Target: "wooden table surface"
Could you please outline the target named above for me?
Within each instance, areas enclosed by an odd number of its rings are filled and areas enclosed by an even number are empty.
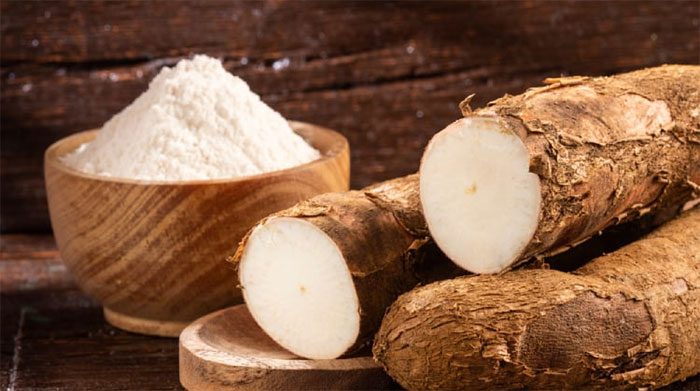
[[[0,235],[0,302],[1,324],[0,390],[50,389],[55,390],[164,390],[181,389],[178,379],[178,347],[176,339],[144,336],[121,331],[107,324],[103,319],[100,306],[78,290],[63,263],[50,235]],[[700,390],[700,375],[683,382],[672,385],[668,390]]]
[[[52,389],[83,390],[164,390],[181,389],[178,379],[178,339],[143,336],[115,329],[104,321],[100,305],[79,291],[61,260],[51,236],[1,235],[0,240],[1,331],[0,386],[2,390]]]

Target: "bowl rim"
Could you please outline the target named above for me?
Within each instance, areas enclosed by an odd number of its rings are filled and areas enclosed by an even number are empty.
[[[87,173],[71,167],[62,162],[57,153],[59,148],[77,138],[96,135],[100,128],[91,129],[74,133],[57,140],[48,147],[44,154],[44,172],[49,165],[54,169],[61,171],[65,174],[98,181],[136,185],[165,186],[180,185],[202,185],[219,184],[240,183],[288,175],[301,170],[324,164],[329,161],[336,160],[345,153],[349,155],[349,144],[347,138],[342,134],[334,130],[321,126],[305,122],[289,120],[289,124],[296,133],[303,137],[297,130],[307,128],[316,133],[326,133],[333,139],[331,145],[324,150],[304,139],[308,143],[320,152],[321,156],[313,161],[284,169],[246,176],[227,178],[180,180],[149,180],[107,176],[97,174]]]

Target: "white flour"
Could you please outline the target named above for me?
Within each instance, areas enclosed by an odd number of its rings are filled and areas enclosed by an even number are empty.
[[[226,72],[220,61],[203,55],[199,55],[190,60],[182,60],[173,68],[164,68],[151,82],[148,89],[131,104],[104,124],[94,141],[83,145],[73,152],[63,157],[63,161],[70,166],[84,172],[108,176],[149,180],[181,180],[231,178],[273,171],[296,166],[319,158],[319,152],[307,144],[301,137],[294,133],[282,116],[260,100],[259,96],[252,92],[245,81]]]

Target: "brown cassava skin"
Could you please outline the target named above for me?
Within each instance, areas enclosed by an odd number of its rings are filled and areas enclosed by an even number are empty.
[[[522,259],[578,243],[612,224],[634,219],[643,211],[654,213],[658,221],[670,219],[684,202],[692,198],[689,180],[700,181],[697,125],[691,128],[688,110],[699,102],[698,87],[679,86],[698,74],[699,67],[668,66],[602,79],[570,79],[515,97],[506,97],[473,114],[499,118],[505,131],[513,131],[522,137],[531,154],[531,166],[540,175],[543,191],[543,213],[537,233]],[[304,219],[325,232],[336,244],[345,258],[353,277],[361,308],[360,334],[353,349],[368,341],[380,323],[385,310],[397,296],[418,284],[455,275],[455,270],[438,255],[428,257],[425,253],[434,247],[420,205],[417,175],[410,175],[356,191],[321,195],[270,217],[283,216]],[[651,103],[653,110],[626,118],[628,122],[621,122],[620,115],[630,112],[630,106],[645,106],[637,99],[618,95],[629,90],[635,98],[646,90],[654,100],[668,96],[668,101]],[[636,140],[621,141],[630,123],[648,125],[636,131]],[[588,118],[598,115],[609,125],[603,126],[592,120],[581,126],[581,120],[568,120],[571,115]],[[590,84],[598,93],[594,96],[576,93],[570,89]],[[246,249],[247,235],[242,241],[231,261],[238,263]],[[671,126],[660,111],[660,105],[667,105],[675,125]],[[658,75],[649,82],[640,82],[639,72]],[[563,114],[556,114],[559,106],[567,108]],[[685,73],[673,79],[666,74]],[[637,90],[630,90],[636,82],[641,85]],[[577,102],[568,101],[580,95]],[[542,118],[534,117],[541,111]],[[660,134],[651,138],[647,134]]]
[[[595,78],[575,77],[546,80],[549,86],[531,89],[521,95],[504,97],[492,102],[485,108],[472,112],[466,104],[461,105],[465,116],[495,117],[501,124],[504,131],[512,131],[522,139],[530,155],[530,170],[540,177],[542,197],[540,219],[535,234],[518,259],[523,261],[531,258],[556,254],[587,239],[612,225],[632,220],[646,214],[659,224],[678,213],[683,203],[699,196],[700,172],[700,66],[668,65],[613,76]]]
[[[361,320],[359,337],[348,353],[368,342],[379,326],[386,310],[399,295],[413,288],[418,284],[456,276],[465,272],[460,271],[439,252],[429,238],[427,227],[421,211],[418,189],[418,175],[414,174],[377,184],[358,191],[322,194],[262,220],[259,224],[264,224],[268,219],[276,217],[291,217],[305,220],[323,231],[338,247],[343,256],[352,275],[359,301]],[[250,233],[240,243],[236,253],[231,260],[237,265],[243,256]]]
[[[500,275],[466,276],[421,287],[401,296],[388,312],[376,337],[373,352],[391,376],[403,386],[412,390],[505,389],[526,387],[536,389],[568,389],[661,387],[700,372],[700,216],[700,209],[696,208],[640,240],[609,254],[596,259],[572,274],[551,270],[520,270]]]

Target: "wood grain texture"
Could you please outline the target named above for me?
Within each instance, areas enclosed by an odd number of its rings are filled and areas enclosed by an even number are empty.
[[[546,77],[564,74],[607,74],[667,62],[700,63],[699,2],[689,1],[582,2],[558,1],[432,2],[322,2],[268,1],[260,2],[178,1],[176,6],[169,3],[115,2],[1,2],[2,43],[1,139],[2,218],[0,224],[3,232],[44,231],[49,229],[41,172],[41,152],[55,140],[79,130],[97,127],[140,94],[162,66],[174,64],[178,58],[201,52],[224,58],[227,69],[246,78],[263,99],[287,117],[328,126],[346,134],[353,149],[353,188],[416,171],[424,144],[433,133],[459,117],[458,102],[474,91],[476,107],[505,93],[518,93]]]
[[[67,269],[59,266],[61,261],[52,236],[1,235],[0,243],[0,390],[137,390],[153,389],[170,390],[181,389],[177,380],[177,341],[173,339],[142,336],[115,329],[104,321],[100,304],[81,293]]]
[[[73,285],[71,289],[39,290],[17,293],[2,293],[2,357],[0,361],[0,388],[8,390],[181,390],[177,377],[177,343],[176,339],[152,337],[134,334],[117,329],[105,322],[99,305],[83,294]]]
[[[43,289],[59,289],[74,285],[74,280],[68,273],[64,263],[60,259],[53,237],[49,236],[21,235],[4,235],[0,243],[0,290],[9,291]]]
[[[307,124],[292,122],[291,126],[321,152],[321,159],[294,168],[232,180],[219,180],[164,182],[114,179],[81,173],[66,167],[58,158],[95,137],[96,132],[83,132],[59,141],[47,150],[45,161],[46,184],[54,233],[64,261],[82,289],[105,305],[105,318],[113,325],[130,331],[175,337],[191,321],[210,312],[242,301],[233,267],[225,261],[226,256],[232,254],[241,238],[254,223],[269,214],[321,193],[347,190],[349,179],[349,153],[347,141],[342,135],[327,129]]]
[[[180,334],[180,380],[183,386],[189,390],[276,390],[289,389],[308,390],[393,389],[398,387],[384,372],[368,352],[348,358],[329,360],[309,360],[298,357],[279,346],[260,329],[244,304],[215,312],[192,323]]]

